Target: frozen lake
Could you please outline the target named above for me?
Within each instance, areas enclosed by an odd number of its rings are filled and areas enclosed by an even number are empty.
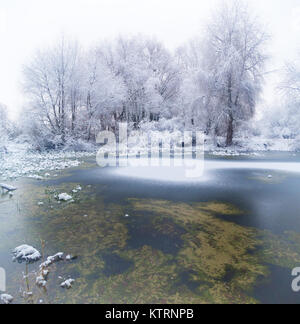
[[[26,288],[21,276],[25,269],[25,264],[12,263],[10,251],[24,242],[40,249],[43,241],[45,257],[61,251],[78,257],[75,261],[58,263],[50,272],[47,293],[38,289],[31,283],[35,298],[45,302],[144,303],[162,303],[167,302],[194,303],[210,302],[217,303],[300,303],[299,295],[291,291],[291,270],[300,265],[300,201],[299,197],[300,181],[300,155],[277,154],[253,157],[219,158],[209,157],[205,160],[203,176],[198,179],[188,179],[185,174],[186,168],[149,167],[99,168],[91,159],[82,167],[64,171],[57,177],[42,181],[20,180],[13,184],[19,188],[14,197],[0,196],[0,266],[6,269],[8,274],[8,292],[15,296],[17,301],[25,302],[19,295],[20,286]],[[72,289],[67,291],[59,287],[59,276],[67,279],[68,275],[76,280]],[[53,195],[63,192],[72,194],[74,203],[58,203]],[[83,191],[71,193],[79,184]],[[34,271],[39,264],[31,264],[29,270]]]

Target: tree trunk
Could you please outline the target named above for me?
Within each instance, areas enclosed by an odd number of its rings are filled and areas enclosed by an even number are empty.
[[[232,146],[233,142],[233,123],[234,119],[233,117],[233,113],[232,108],[233,110],[232,95],[232,76],[230,73],[228,83],[228,102],[229,114],[229,118],[227,128],[227,132],[226,145],[227,147]]]
[[[87,134],[87,141],[89,142],[91,139],[91,135],[92,119],[93,115],[92,111],[91,102],[91,97],[90,93],[88,93],[87,98],[87,106],[89,121],[88,119]]]
[[[234,121],[232,116],[230,116],[229,119],[228,123],[227,132],[226,145],[227,147],[232,146],[233,142],[233,121]]]

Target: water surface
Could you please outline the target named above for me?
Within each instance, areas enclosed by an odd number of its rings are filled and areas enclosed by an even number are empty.
[[[75,303],[300,303],[300,295],[291,291],[292,268],[300,266],[300,201],[299,197],[300,181],[300,155],[278,154],[253,157],[217,158],[210,157],[205,163],[204,177],[197,181],[184,178],[184,169],[152,168],[100,168],[90,163],[83,167],[62,172],[60,177],[41,182],[23,179],[14,184],[19,188],[13,199],[6,195],[0,197],[0,266],[8,271],[8,292],[15,296],[15,302]],[[12,263],[10,252],[14,247],[24,243],[31,244],[43,252],[44,257],[60,251],[78,256],[75,261],[58,263],[50,269],[47,291],[37,288],[34,283],[34,275],[30,274],[28,283],[24,281],[22,273],[27,271],[24,264]],[[75,203],[58,203],[53,195],[66,192],[74,196]],[[61,279],[70,277],[77,279],[72,289],[67,291],[60,288]],[[34,294],[32,298],[23,298],[19,288],[23,291],[32,290]],[[80,184],[84,190],[75,194],[71,191]],[[31,264],[28,270],[29,274],[38,268],[38,264]]]

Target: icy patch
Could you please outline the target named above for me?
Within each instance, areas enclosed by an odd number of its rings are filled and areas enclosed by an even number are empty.
[[[220,169],[232,169],[236,170],[241,169],[245,170],[246,169],[250,170],[254,169],[257,170],[280,171],[287,172],[300,173],[300,163],[294,162],[265,162],[231,161],[215,161],[205,160],[205,170],[210,171]]]
[[[14,256],[13,261],[17,261],[15,260],[22,262],[22,261],[29,262],[33,262],[37,261],[41,259],[41,255],[40,252],[31,246],[27,245],[21,245],[14,250],[13,253]]]
[[[212,160],[205,159],[204,162],[204,171],[202,176],[193,178],[185,176],[188,168],[183,167],[151,167],[147,166],[143,167],[135,167],[133,166],[117,168],[111,168],[107,171],[118,176],[147,180],[166,182],[180,182],[197,183],[205,181],[211,181],[215,176],[213,171],[220,170],[255,170],[278,171],[296,173],[300,174],[300,163],[294,162],[264,162],[242,161]],[[192,160],[195,162],[203,163],[203,161]],[[144,160],[142,158],[138,161]],[[271,173],[269,177],[271,180]]]
[[[6,294],[2,294],[0,297],[0,300],[5,304],[11,304],[13,302],[14,298],[10,295]]]
[[[148,180],[170,182],[192,182],[207,181],[209,174],[203,174],[203,161],[199,160],[185,159],[186,160],[178,159],[174,159],[174,166],[163,166],[170,164],[170,160],[166,159],[151,159],[151,164],[154,166],[149,166],[149,160],[144,158],[140,159],[128,158],[129,167],[111,168],[107,171],[118,176]],[[200,171],[195,173],[196,177],[192,177],[188,175],[190,171]]]

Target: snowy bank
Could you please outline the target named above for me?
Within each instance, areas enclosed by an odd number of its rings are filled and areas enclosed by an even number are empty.
[[[18,144],[12,144],[7,147],[7,152],[0,157],[0,177],[3,181],[20,177],[29,177],[38,180],[42,180],[46,177],[49,177],[49,172],[63,170],[69,168],[77,167],[82,163],[80,159],[87,157],[95,156],[95,153],[87,152],[71,152],[59,151],[43,152],[43,153],[28,151],[28,148]],[[43,176],[39,175],[43,173]]]
[[[226,148],[219,144],[224,143],[225,139],[221,138],[215,139],[214,140],[208,137],[207,136],[205,144],[205,151],[206,151],[215,155],[227,155],[231,156],[238,155],[245,155],[253,153],[274,152],[296,152],[300,151],[300,141],[296,139],[273,139],[260,137],[242,138],[235,138],[233,146]]]

